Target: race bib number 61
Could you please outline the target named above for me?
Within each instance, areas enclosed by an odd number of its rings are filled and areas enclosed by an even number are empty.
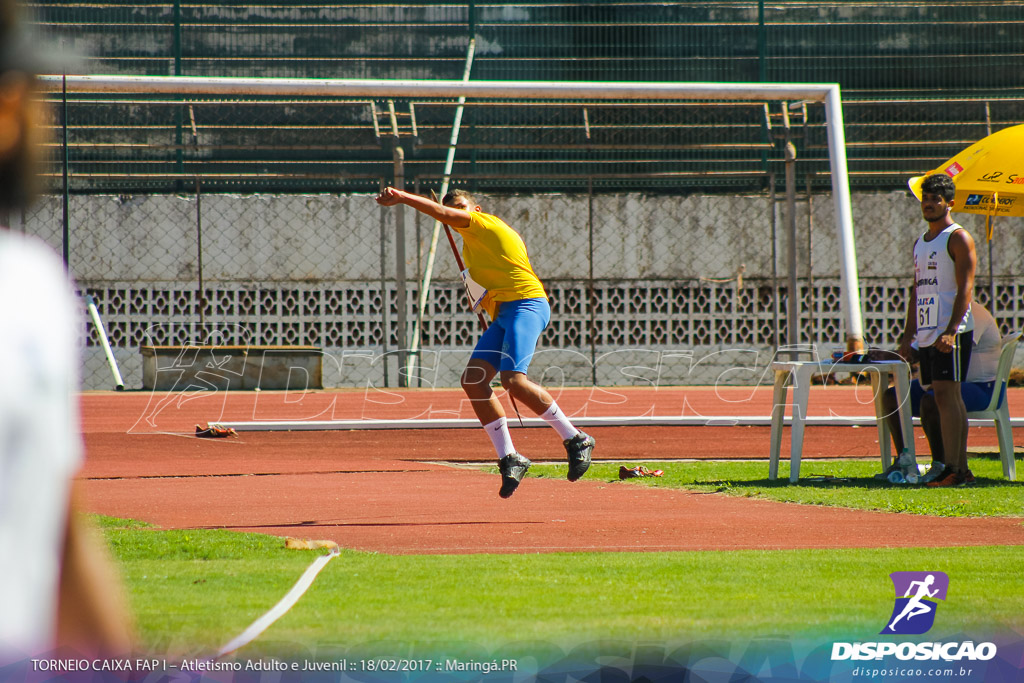
[[[917,309],[917,326],[918,330],[933,329],[937,328],[937,297],[931,296],[918,298],[916,307]]]

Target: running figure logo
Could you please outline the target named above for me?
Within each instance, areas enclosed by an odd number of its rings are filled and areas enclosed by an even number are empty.
[[[925,633],[932,628],[938,604],[935,600],[946,600],[949,578],[945,573],[937,571],[929,572],[895,572],[889,575],[894,585],[896,598],[893,611],[887,626],[879,633],[890,634],[916,635]]]

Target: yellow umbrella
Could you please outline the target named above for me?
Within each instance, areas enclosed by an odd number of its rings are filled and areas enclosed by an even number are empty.
[[[911,191],[920,201],[921,195],[921,184],[926,176],[937,173],[944,173],[952,177],[956,185],[956,193],[953,211],[971,213],[989,216],[1024,216],[1024,124],[1006,128],[990,135],[970,146],[926,175],[911,178],[909,184]]]
[[[910,190],[920,200],[922,182],[926,176],[942,172],[953,178],[956,188],[953,211],[984,215],[988,247],[989,309],[994,315],[996,302],[992,252],[993,220],[995,216],[1024,216],[1024,125],[1016,125],[996,132],[975,143],[924,176],[913,177],[909,181]]]

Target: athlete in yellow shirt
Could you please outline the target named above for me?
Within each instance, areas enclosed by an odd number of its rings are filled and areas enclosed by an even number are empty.
[[[449,192],[440,203],[393,188],[387,188],[375,198],[380,205],[405,204],[455,229],[463,239],[463,257],[471,279],[488,291],[480,302],[493,321],[480,338],[461,377],[461,384],[498,455],[502,481],[499,495],[506,499],[513,494],[532,462],[513,448],[503,407],[491,389],[491,380],[499,371],[502,385],[513,398],[528,407],[555,429],[562,437],[569,463],[568,480],[577,481],[589,468],[595,439],[574,427],[546,390],[528,379],[526,373],[540,335],[550,320],[550,309],[543,286],[530,264],[525,245],[517,233],[497,217],[483,213],[471,195],[461,190]]]

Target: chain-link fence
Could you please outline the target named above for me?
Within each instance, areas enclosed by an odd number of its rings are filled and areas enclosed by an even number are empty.
[[[442,234],[426,306],[417,326],[417,298],[434,225],[426,218],[407,209],[403,262],[396,262],[396,211],[377,206],[370,195],[223,195],[75,195],[70,197],[70,268],[83,291],[94,296],[129,388],[141,386],[139,346],[201,344],[315,346],[327,353],[324,381],[327,386],[453,386],[478,333],[478,322],[466,306],[452,257]],[[543,335],[533,369],[549,382],[613,384],[755,383],[778,346],[811,342],[826,352],[843,342],[838,250],[830,196],[799,192],[795,215],[798,339],[789,339],[786,321],[789,286],[787,207],[780,187],[776,193],[663,195],[589,193],[573,194],[480,194],[478,201],[521,233],[552,300],[552,323]],[[867,193],[853,197],[866,342],[889,346],[901,328],[912,269],[909,246],[923,226],[916,203],[902,193]],[[1024,327],[1024,294],[1016,265],[1023,255],[1020,219],[1000,219],[990,257],[981,223],[966,215],[962,220],[979,244],[977,299],[991,305],[1004,331]],[[61,251],[62,197],[50,195],[13,221],[15,229],[38,235]],[[85,386],[105,389],[111,382],[95,329],[90,327]],[[404,328],[407,347],[417,335],[421,363],[413,377],[401,375],[399,339]],[[399,270],[405,270],[405,307],[399,310]],[[426,194],[428,180],[411,179],[407,186]]]

